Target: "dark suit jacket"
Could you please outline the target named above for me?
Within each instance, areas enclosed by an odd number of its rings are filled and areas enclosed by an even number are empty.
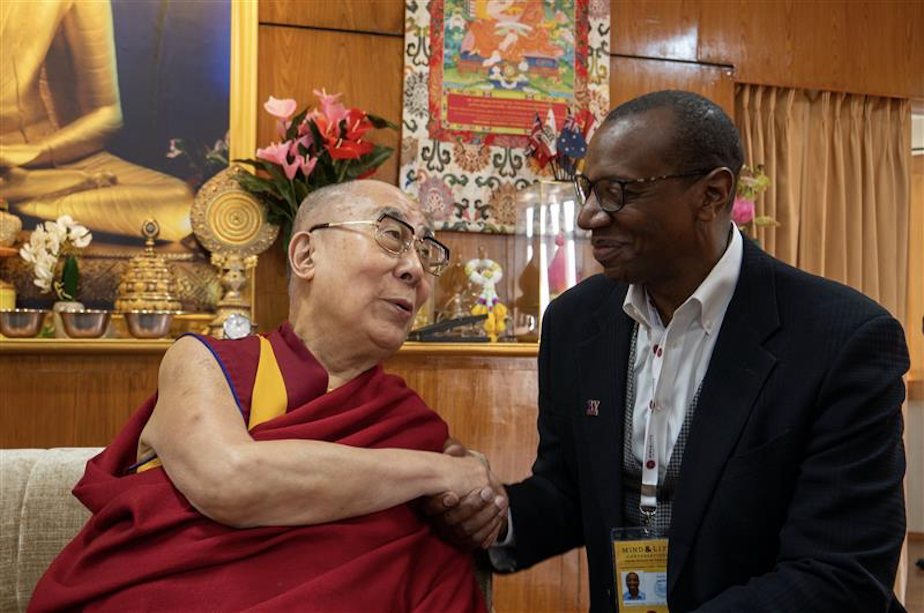
[[[902,611],[891,593],[906,524],[902,483],[905,465],[901,408],[905,392],[902,377],[909,364],[902,327],[883,308],[854,290],[781,264],[746,239],[740,277],[726,315],[702,387],[675,492],[668,560],[668,597],[671,611],[859,611]],[[633,322],[621,309],[628,285],[599,276],[588,279],[552,302],[544,318],[539,364],[539,447],[531,478],[508,487],[512,513],[517,571],[583,544],[588,551],[591,611],[615,611],[610,530],[623,524],[622,448],[628,352]],[[597,416],[586,412],[588,399],[600,400]]]

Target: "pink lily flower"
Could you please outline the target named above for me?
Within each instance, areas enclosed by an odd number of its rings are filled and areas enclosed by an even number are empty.
[[[288,129],[291,125],[291,121],[277,120],[276,125],[278,135],[281,139],[285,139]]]
[[[318,158],[312,158],[308,155],[302,156],[296,156],[296,161],[300,170],[305,178],[309,176],[317,164]]]
[[[271,143],[268,147],[257,150],[256,154],[257,158],[265,160],[280,166],[284,169],[284,173],[289,180],[293,179],[298,169],[298,163],[294,161],[290,162],[288,159],[288,154],[292,146],[292,141],[286,141],[282,143]]]
[[[338,126],[341,120],[347,117],[349,111],[341,104],[337,100],[342,94],[337,94],[327,95],[325,88],[320,91],[313,89],[313,93],[319,97],[322,112],[334,126]]]
[[[272,115],[283,121],[288,120],[295,112],[297,105],[296,101],[293,99],[277,99],[272,96],[271,95],[264,105],[265,110]]]
[[[297,156],[300,154],[299,150],[299,146],[304,147],[306,150],[310,148],[313,143],[313,139],[310,134],[306,134],[297,139],[293,140],[290,151],[291,155]]]

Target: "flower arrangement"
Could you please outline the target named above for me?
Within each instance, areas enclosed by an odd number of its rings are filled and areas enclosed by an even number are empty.
[[[76,297],[79,279],[79,272],[76,251],[87,247],[92,240],[92,235],[87,228],[77,223],[67,214],[54,221],[47,221],[36,226],[30,237],[29,242],[20,248],[20,256],[32,266],[35,275],[34,284],[46,293],[54,289],[56,295],[59,300],[71,301]],[[55,280],[59,260],[63,256],[64,260],[60,280]]]
[[[780,227],[779,223],[770,216],[756,216],[756,198],[769,187],[771,182],[769,178],[763,171],[763,165],[752,167],[744,165],[740,172],[736,190],[736,196],[733,206],[732,219],[743,233],[752,238],[756,239],[758,227]]]
[[[263,108],[276,119],[277,131],[280,141],[256,150],[256,159],[234,160],[249,165],[260,171],[257,175],[239,172],[237,179],[242,187],[267,205],[269,221],[281,226],[286,246],[291,233],[292,226],[300,203],[312,190],[329,185],[370,176],[393,152],[393,148],[375,144],[365,139],[367,133],[374,128],[389,128],[397,130],[398,126],[384,119],[355,108],[348,109],[337,100],[341,94],[328,95],[325,90],[314,90],[320,101],[320,109],[305,109],[296,115],[297,103],[294,99],[276,99],[271,95]]]
[[[180,138],[169,139],[168,150],[164,157],[177,160],[185,160],[190,174],[186,180],[194,189],[198,189],[209,179],[228,166],[228,155],[229,147],[227,133],[222,139],[216,140],[211,148],[206,144],[199,142],[191,144]]]

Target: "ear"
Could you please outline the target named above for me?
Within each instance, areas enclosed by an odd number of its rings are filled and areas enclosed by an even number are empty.
[[[290,240],[288,251],[288,258],[291,271],[293,275],[305,281],[309,281],[313,278],[315,270],[315,264],[312,257],[315,250],[315,245],[311,234],[306,231],[302,231],[294,233]]]
[[[719,167],[710,172],[703,181],[703,196],[702,203],[697,212],[698,220],[710,222],[720,217],[730,215],[730,200],[735,188],[734,175],[728,167]]]

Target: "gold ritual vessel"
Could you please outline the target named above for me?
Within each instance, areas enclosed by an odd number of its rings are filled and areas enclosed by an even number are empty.
[[[146,240],[143,253],[132,258],[118,286],[118,296],[115,302],[115,309],[119,311],[133,311],[137,310],[154,311],[180,311],[182,306],[178,299],[177,283],[170,266],[164,256],[156,253],[154,249],[155,240],[159,234],[160,228],[156,220],[150,219],[143,223],[141,231]]]

